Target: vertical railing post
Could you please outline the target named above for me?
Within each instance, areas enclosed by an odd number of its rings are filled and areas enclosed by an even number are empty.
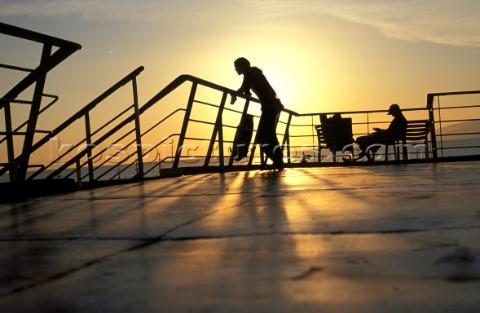
[[[216,119],[209,146],[207,152],[204,165],[206,168],[209,164],[217,136],[218,134],[219,150],[219,164],[223,169],[224,165],[223,132],[223,121],[222,117],[228,93],[224,91],[218,111]]]
[[[292,114],[293,113],[289,112],[288,120],[287,121],[287,125],[285,131],[284,137],[282,145],[282,149],[283,151],[286,144],[287,150],[287,154],[288,162],[290,165],[291,161],[290,140],[290,127],[292,118]]]
[[[141,137],[140,118],[139,112],[138,97],[138,92],[136,79],[135,76],[132,80],[132,84],[134,101],[134,109],[135,119],[134,117],[135,125],[135,131],[137,150],[138,172],[137,174],[140,179],[143,179],[144,174],[143,155],[143,149]]]
[[[11,106],[10,102],[7,102],[4,107],[5,119],[6,137],[7,151],[7,155],[9,166],[9,176],[11,182],[17,180],[17,176],[18,168],[15,162],[15,157],[14,146],[12,121],[11,110]]]
[[[172,168],[178,168],[185,138],[192,109],[197,87],[197,82],[192,82],[192,85],[190,94],[186,110],[180,135],[178,142],[178,145],[175,154],[174,162],[173,163]]]
[[[77,160],[75,164],[76,168],[77,185],[77,186],[81,186],[82,184],[82,177],[81,173],[80,160]]]
[[[432,149],[432,156],[435,161],[438,157],[437,146],[436,138],[435,125],[434,102],[434,95],[432,94],[427,94],[427,108],[429,116],[429,122],[431,141]]]
[[[222,109],[222,115],[220,116],[219,125],[220,125],[218,133],[219,139],[218,138],[219,152],[219,167],[220,165],[223,169],[225,165],[224,158],[224,146],[223,127],[223,107]]]
[[[34,138],[39,113],[41,105],[42,97],[46,79],[49,59],[51,54],[52,48],[52,44],[44,44],[40,63],[39,70],[36,74],[36,82],[33,94],[33,97],[30,110],[27,127],[23,145],[22,153],[20,159],[19,169],[17,179],[22,181],[25,180],[28,168],[30,156]]]
[[[370,124],[369,126],[370,122],[370,114],[369,112],[365,113],[367,114],[367,127],[366,125],[367,129],[367,136],[370,132]]]
[[[86,134],[85,138],[86,142],[86,151],[87,157],[88,171],[89,181],[92,183],[94,181],[94,177],[93,172],[94,171],[93,164],[92,144],[91,137],[91,128],[90,123],[89,112],[86,112],[85,117],[85,126]]]

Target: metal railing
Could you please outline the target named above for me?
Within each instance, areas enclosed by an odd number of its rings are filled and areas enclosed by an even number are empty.
[[[139,108],[136,101],[136,77],[144,68],[140,67],[128,75],[46,136],[34,146],[34,150],[59,134],[76,120],[83,119],[85,124],[85,134],[83,138],[51,162],[33,173],[29,178],[33,179],[48,173],[44,178],[51,179],[57,177],[73,177],[80,183],[94,184],[110,181],[147,179],[181,173],[236,170],[258,168],[261,164],[259,152],[251,145],[249,158],[237,163],[227,149],[233,145],[234,134],[239,123],[246,114],[253,114],[258,119],[258,101],[253,98],[245,98],[234,106],[227,106],[228,98],[232,90],[189,75],[181,75]],[[386,117],[387,110],[335,112],[321,112],[302,114],[286,109],[281,114],[278,129],[278,135],[283,146],[286,162],[292,166],[309,163],[316,166],[327,164],[331,155],[316,155],[317,140],[314,128],[320,123],[320,114],[332,114],[340,113],[344,117],[351,117],[353,121],[354,137],[367,134],[375,127],[386,127],[390,121]],[[134,103],[118,114],[116,118],[106,123],[95,130],[90,129],[89,117],[95,107],[111,94],[128,83],[132,84]],[[431,120],[431,125],[437,125],[443,120],[435,121],[428,106],[424,108],[404,108],[404,114]],[[186,103],[176,106],[171,106],[163,102],[169,95],[186,86],[184,92],[188,95]],[[169,108],[169,112],[149,125],[144,121],[157,106]],[[428,142],[430,158],[436,160],[437,141],[435,134],[439,130],[432,126]],[[134,145],[137,149],[130,153],[122,147],[101,160],[108,148],[117,145],[124,147]],[[145,143],[144,139],[157,131],[167,129],[167,133],[156,141]],[[212,93],[207,98],[218,99],[214,101],[202,99],[202,88]],[[166,127],[167,123],[173,119],[178,131]],[[423,158],[424,147],[414,153],[416,158]],[[155,161],[144,162],[145,157],[156,154]],[[75,150],[79,152],[66,161],[61,161]],[[107,160],[116,159],[115,164],[109,165]],[[212,110],[207,114],[197,114],[208,109]],[[210,129],[204,132],[198,129]],[[93,136],[99,137],[92,141]],[[167,146],[171,149],[162,149]],[[146,126],[145,131],[140,130]],[[55,169],[50,169],[59,164]]]
[[[236,129],[236,125],[225,123],[223,117],[225,112],[239,117],[246,112],[250,101],[257,102],[253,98],[245,99],[245,105],[239,109],[225,107],[226,98],[234,91],[189,75],[181,75],[139,108],[138,102],[136,77],[143,71],[143,67],[139,67],[114,85],[82,109],[53,130],[32,146],[32,153],[52,142],[52,139],[62,138],[62,134],[80,120],[84,122],[84,130],[76,134],[84,133],[74,144],[62,144],[58,151],[58,156],[29,175],[28,179],[74,178],[78,184],[94,184],[115,180],[134,179],[138,180],[166,175],[174,170],[183,169],[185,164],[198,168],[225,167],[228,162],[224,160],[229,157],[224,146],[234,144],[231,135]],[[101,108],[100,104],[127,83],[132,83],[133,104],[126,107],[123,111],[114,114],[114,118],[95,129],[91,127],[90,119],[96,108]],[[149,124],[145,121],[164,99],[185,86],[188,87],[188,102],[177,107],[165,105],[170,111],[166,116]],[[171,120],[182,121],[179,132],[167,133],[163,136],[155,136],[159,141],[145,143],[142,141],[156,131],[164,129],[166,124]],[[220,96],[220,102],[211,102],[200,99],[198,88],[203,88]],[[216,117],[215,121],[210,120],[211,115],[196,117],[194,113],[197,107],[210,108]],[[198,136],[198,131],[190,131],[195,125],[210,126],[213,130],[203,136]],[[190,155],[193,146],[202,146],[207,149],[203,155]],[[157,155],[155,161],[144,163],[143,159],[152,154]],[[171,145],[171,153],[159,153],[158,150]],[[126,149],[132,146],[136,148],[133,153]],[[224,138],[224,133],[229,131],[230,135]],[[115,151],[107,151],[113,147]],[[230,167],[235,165],[230,162]]]
[[[42,99],[45,97],[53,97],[44,93],[44,88],[48,72],[58,65],[76,51],[82,48],[79,44],[3,23],[0,23],[0,34],[14,37],[25,40],[42,44],[40,62],[36,68],[27,68],[9,64],[0,64],[1,68],[13,71],[27,72],[26,76],[21,80],[0,98],[0,110],[3,111],[5,123],[5,131],[1,132],[2,137],[1,142],[6,142],[7,152],[7,162],[0,165],[0,175],[9,171],[10,181],[21,181],[25,180],[28,168],[31,167],[30,160],[35,133],[38,133],[37,126],[38,116],[57,101],[53,95],[54,100],[43,109],[41,109]],[[14,128],[12,124],[12,104],[25,104],[30,106],[28,116],[25,122],[19,127]],[[14,136],[21,136],[23,140],[22,148],[20,153],[15,152]],[[19,99],[20,95],[33,85],[33,93],[30,100],[23,100]]]
[[[339,115],[345,118],[352,118],[352,122],[353,138],[370,134],[374,127],[383,128],[387,128],[391,121],[387,116],[388,110],[353,111],[344,111],[320,112],[305,114],[301,114],[290,112],[291,116],[289,126],[287,143],[285,146],[289,163],[309,161],[311,163],[334,162],[332,151],[325,151],[326,154],[318,155],[318,141],[315,126],[320,125],[320,115],[324,114],[328,116]],[[429,151],[428,158],[433,158],[431,147],[435,141],[434,134],[429,134],[428,139],[428,148],[424,143],[408,144],[410,158],[420,159],[424,158],[424,152]],[[402,110],[408,119],[421,119],[428,120],[428,109],[419,107],[417,108],[406,108]],[[383,160],[386,152],[384,146],[376,155],[377,160]],[[349,149],[344,149],[343,153],[337,154],[337,157],[347,156],[351,157]],[[353,144],[354,151],[358,148]]]
[[[429,117],[433,124],[431,130],[438,139],[434,144],[434,148],[433,153],[435,157],[474,157],[480,154],[480,90],[474,90],[472,91],[465,91],[434,93],[427,94],[427,108],[429,112]]]
[[[1,108],[5,111],[6,129],[0,142],[7,144],[8,161],[0,170],[0,176],[10,171],[10,181],[21,180],[68,178],[74,179],[78,185],[94,185],[123,181],[142,180],[186,173],[219,172],[260,168],[263,158],[253,139],[250,145],[248,157],[236,162],[232,150],[237,127],[250,114],[258,121],[260,114],[260,106],[257,98],[243,97],[233,106],[227,105],[229,98],[236,91],[190,75],[181,75],[143,104],[139,105],[137,77],[145,68],[138,67],[51,131],[37,130],[30,120],[15,128],[11,126],[10,104],[24,102],[16,98],[22,90],[35,83],[43,88],[46,72],[42,72],[41,78],[30,76],[40,69],[29,70],[11,65],[1,65],[4,69],[25,71],[31,73],[1,99]],[[352,119],[353,137],[369,134],[375,127],[386,128],[391,120],[386,117],[387,110],[299,113],[284,108],[280,116],[277,130],[287,166],[314,166],[333,165],[332,153],[318,154],[318,142],[315,126],[320,124],[320,114],[332,115],[339,114]],[[444,96],[477,95],[479,91],[428,94],[426,108],[402,108],[406,118],[428,120],[430,129],[426,147],[424,143],[409,146],[410,159],[437,161],[444,158],[443,152],[453,147],[445,145],[445,138],[463,135],[473,136],[480,135],[478,131],[451,132],[443,125],[480,121],[480,107],[475,104],[440,105],[439,98]],[[57,51],[51,56],[46,50],[43,58],[57,64],[81,46],[35,33],[20,33],[27,39],[41,40],[45,45],[64,44],[69,48],[59,55]],[[121,96],[122,101],[130,101],[123,107],[116,105],[111,118],[105,117],[106,102],[130,84],[129,97]],[[49,161],[39,165],[29,164],[30,155],[50,145],[50,151],[56,141],[59,146]],[[33,133],[44,133],[35,143],[31,137],[20,155],[14,155],[12,135],[23,135],[27,137]],[[35,95],[53,98],[49,104],[33,113],[35,119],[59,99],[55,96],[42,93]],[[451,116],[450,112],[478,109],[479,111],[466,117]],[[471,144],[463,147],[456,146],[455,150],[480,148],[480,146]],[[75,135],[74,140],[67,135],[73,127]],[[1,24],[3,33],[13,30]],[[95,117],[100,119],[99,126],[92,122]],[[254,139],[257,131],[255,125],[252,133]],[[68,138],[68,143],[61,143],[62,138]],[[27,167],[37,169],[26,172]],[[480,157],[480,152],[471,155]],[[82,124],[79,131],[78,123]]]
[[[239,162],[234,161],[233,155],[227,151],[233,146],[236,129],[246,115],[251,113],[258,121],[260,109],[257,99],[240,97],[244,102],[240,101],[234,106],[227,106],[228,99],[234,90],[188,75],[181,75],[173,81],[139,108],[124,116],[114,127],[94,141],[87,139],[95,134],[87,131],[84,139],[32,176],[33,179],[57,163],[72,151],[82,145],[86,148],[48,174],[45,178],[64,177],[76,178],[79,183],[97,183],[110,180],[145,179],[181,173],[216,171],[226,171],[259,168],[262,162],[260,153],[252,141],[249,157]],[[305,153],[317,164],[325,157],[316,155],[316,136],[314,129],[319,122],[319,116],[326,113],[300,114],[285,108],[282,112],[278,128],[278,135],[283,148],[286,162],[293,166],[305,160]],[[385,120],[387,110],[340,112],[343,115],[353,117],[356,136],[367,133],[373,127],[390,123]],[[186,103],[174,107],[165,102],[166,98],[181,88],[187,97]],[[148,127],[146,120],[157,107],[168,108],[168,112],[163,118],[156,120]],[[162,136],[156,136],[157,141],[145,141],[151,134],[168,129]],[[108,147],[121,146],[115,152],[104,159]],[[89,110],[84,110],[65,123],[78,119],[79,115],[86,117]],[[404,111],[419,111],[424,114],[428,113],[425,108],[410,109]],[[166,124],[173,119],[176,130],[169,129]],[[121,85],[130,79],[134,72],[116,85]],[[138,148],[131,153],[125,148],[134,145]],[[154,154],[155,160],[147,162],[143,160]],[[108,160],[116,159],[115,164],[109,165]],[[144,132],[140,132],[140,125],[147,128]],[[126,139],[133,133],[137,134],[134,138]],[[135,125],[126,126],[135,119]],[[338,112],[328,112],[325,114],[333,114]],[[92,150],[103,145],[103,148]],[[256,126],[253,131],[255,138]],[[56,130],[51,135],[58,134]],[[118,137],[113,140],[114,134]]]
[[[88,181],[93,182],[95,179],[94,174],[98,168],[93,164],[99,152],[95,152],[95,148],[100,146],[101,143],[110,138],[131,121],[135,123],[127,132],[127,134],[134,134],[134,141],[138,147],[142,147],[140,132],[138,94],[136,78],[145,68],[140,67],[135,70],[116,83],[76,113],[37,142],[32,148],[33,152],[48,143],[54,138],[58,138],[71,127],[75,123],[79,120],[84,122],[83,135],[76,143],[66,145],[66,149],[62,146],[57,157],[56,157],[49,163],[30,175],[28,179],[33,179],[37,177],[43,177],[49,179],[56,177],[63,172],[69,172],[64,176],[69,177],[73,174],[77,175],[76,180],[81,183],[88,176]],[[127,84],[131,84],[132,90],[132,104],[127,106],[127,108],[115,114],[113,119],[107,121],[96,129],[92,128],[91,118],[93,111],[97,108],[108,98]],[[139,168],[143,167],[141,151],[137,150],[138,156]],[[86,167],[89,169],[84,177],[81,173],[81,168]],[[67,160],[58,166],[62,159]],[[72,165],[75,165],[76,169],[71,169]],[[94,140],[97,135],[100,138]],[[109,144],[115,144],[119,141],[118,141]],[[73,157],[69,157],[73,153]]]
[[[182,173],[213,172],[260,168],[261,156],[252,141],[249,157],[239,162],[233,161],[233,156],[227,151],[234,144],[233,140],[238,123],[248,114],[253,114],[255,118],[259,119],[259,107],[258,100],[254,98],[243,98],[233,106],[227,106],[228,98],[235,91],[189,75],[181,75],[164,88],[143,105],[138,107],[136,77],[144,70],[141,66],[117,83],[33,146],[34,150],[45,144],[79,119],[84,120],[85,128],[84,135],[77,143],[73,144],[50,163],[40,168],[28,179],[66,177],[75,178],[78,184],[96,184],[111,181],[140,180]],[[354,137],[367,134],[375,127],[387,127],[390,122],[386,117],[387,110],[330,112],[321,112],[302,114],[286,109],[282,111],[277,133],[282,144],[285,158],[289,166],[302,166],[309,162],[314,167],[332,163],[331,154],[323,155],[316,154],[318,144],[314,127],[320,123],[320,114],[332,115],[339,113],[344,117],[351,117],[353,121]],[[121,87],[131,82],[134,103],[117,114],[115,118],[102,125],[96,130],[91,129],[89,118],[94,108]],[[423,119],[430,119],[432,125],[428,141],[429,159],[436,160],[436,130],[433,125],[438,125],[440,121],[435,121],[428,106],[424,108],[407,108],[403,110],[405,115]],[[167,98],[180,89],[187,98],[186,102],[175,106],[165,102]],[[158,107],[168,110],[161,118],[154,118],[149,126],[147,120]],[[426,148],[419,145],[415,151],[410,151],[415,159],[424,159],[424,152]],[[113,153],[106,153],[110,147],[117,147]],[[155,154],[155,160],[144,161]],[[136,148],[132,151],[126,150],[131,146]],[[174,128],[167,127],[170,121]],[[162,131],[164,135],[154,135]],[[68,159],[74,150],[74,156]],[[257,130],[254,126],[254,137]]]

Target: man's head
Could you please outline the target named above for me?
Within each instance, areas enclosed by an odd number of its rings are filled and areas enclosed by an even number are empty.
[[[389,108],[389,110],[387,114],[389,115],[396,116],[400,114],[401,114],[401,110],[398,104],[392,104]]]
[[[244,73],[246,69],[247,69],[250,67],[250,63],[246,58],[242,57],[238,58],[234,61],[234,63],[235,69],[239,75]]]

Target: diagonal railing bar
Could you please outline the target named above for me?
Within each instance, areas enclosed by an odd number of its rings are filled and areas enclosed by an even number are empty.
[[[71,117],[65,121],[60,125],[52,131],[50,135],[45,137],[40,140],[32,147],[33,151],[37,149],[59,133],[64,130],[73,123],[77,120],[85,116],[89,111],[93,110],[96,106],[107,98],[130,81],[137,76],[145,69],[141,66],[126,76],[104,92]]]
[[[48,134],[40,139],[34,144],[33,144],[31,149],[32,153],[47,143],[51,139],[59,134],[79,119],[84,118],[99,104],[137,76],[144,70],[144,67],[140,66],[120,80],[92,101],[53,130]],[[78,148],[82,143],[82,141],[70,149],[65,153],[54,160],[48,166],[41,168],[36,172],[29,176],[29,179],[33,179],[64,157],[76,147]],[[109,120],[105,125],[101,126],[102,129],[113,122]],[[0,175],[7,170],[4,168],[0,170]],[[121,112],[123,116],[128,110],[128,108]],[[97,130],[95,134],[99,131]]]
[[[77,43],[59,38],[51,36],[41,33],[18,27],[13,25],[7,24],[0,22],[0,33],[28,40],[33,41],[40,43],[49,43],[55,46],[61,47],[65,47],[72,50],[77,50],[81,49],[81,45]]]
[[[132,104],[125,109],[119,113],[113,118],[108,122],[104,124],[98,128],[93,132],[91,134],[92,137],[96,135],[118,120],[134,108],[134,105]]]
[[[52,106],[58,101],[59,97],[55,95],[45,94],[42,95],[45,97],[52,98],[51,102],[50,102],[43,107],[40,111],[39,114],[41,114],[51,107]],[[12,131],[13,133],[17,133],[24,127],[28,124],[28,121],[26,121],[22,123],[22,124],[18,126]],[[5,136],[4,138],[0,139],[0,144],[7,140]],[[10,102],[19,102],[18,100],[14,100]],[[31,103],[31,101],[27,101],[25,102]]]
[[[60,160],[64,158],[72,152],[79,148],[79,147],[88,145],[89,144],[85,144],[85,139],[81,139],[76,143],[71,145],[69,149],[67,150],[62,154],[61,154],[52,161],[47,165],[46,165],[40,170],[30,176],[29,179],[32,179],[48,169],[55,164],[59,163]],[[92,132],[91,136],[95,135],[108,126],[125,114],[129,109],[133,108],[133,104],[123,111],[117,116],[96,130],[96,131]],[[86,161],[82,166],[85,165]],[[95,156],[92,157],[95,158]],[[69,176],[68,174],[67,177]]]
[[[129,159],[133,156],[137,154],[137,151],[136,151],[126,155],[128,156],[121,161],[117,163],[123,165],[123,168],[119,170],[120,166],[113,166],[106,170],[95,179],[94,181],[100,181],[101,178],[105,176],[109,173],[116,169],[119,169],[117,173],[118,174],[113,176],[109,179],[111,180],[115,177],[124,172],[132,166],[136,161],[133,162],[127,165],[124,164],[125,161]],[[136,177],[139,173],[138,173],[134,176]]]
[[[126,138],[130,135],[136,130],[132,129],[131,129],[118,138],[112,143],[102,149],[94,155],[93,154],[92,158],[98,157],[96,156],[101,156],[112,147],[115,147],[122,140]],[[105,158],[105,160],[94,168],[94,171],[100,168],[123,151],[118,149],[117,152],[110,156],[110,158]],[[126,161],[129,157],[119,162],[116,163],[118,163],[115,167],[122,163]],[[133,143],[135,143],[135,139],[134,139],[128,143],[127,146]],[[86,163],[86,162],[80,166],[81,167],[83,167]]]
[[[140,135],[143,137],[173,116],[177,113],[185,110],[186,109],[180,108],[169,114],[169,115],[153,125],[143,133]],[[97,181],[102,177],[103,177],[109,172],[121,166],[126,160],[130,159],[132,155],[129,155],[115,164],[110,169],[106,171],[95,179]],[[144,153],[143,150],[141,156],[147,155],[166,140],[163,140],[151,149]],[[110,145],[115,145],[130,134],[133,132],[131,130],[130,132],[118,139]],[[129,142],[125,145],[128,146],[132,144],[135,143],[136,139],[134,139]],[[106,164],[107,160],[106,160],[96,167],[97,169]],[[123,151],[118,150],[112,157],[114,157]],[[101,154],[109,149],[104,149],[104,150],[96,154]],[[173,136],[168,136],[169,138]]]
[[[174,111],[161,120],[155,124],[141,135],[144,136],[166,121],[177,113],[186,110],[182,108],[179,108]],[[126,160],[130,158],[130,156],[118,162],[110,168],[107,172],[109,172],[122,165]],[[133,129],[126,134],[118,139],[114,142],[108,146],[111,146],[116,144],[133,132]],[[94,156],[92,157],[94,158],[100,155],[108,150],[108,147],[103,149]],[[79,170],[75,169],[68,173],[65,177],[69,177]],[[147,154],[164,142],[163,139],[159,144],[155,146],[150,150],[143,154]],[[104,165],[109,160],[106,160],[101,164],[94,169],[97,169]],[[79,165],[80,169],[87,164],[87,161]],[[101,175],[95,179],[96,181],[106,175]],[[135,140],[131,140],[127,145],[127,146],[135,142]],[[114,157],[122,151],[118,151],[111,157]],[[84,176],[81,178],[85,178],[88,174]],[[168,136],[167,140],[169,138],[172,136]]]
[[[140,116],[159,101],[182,85],[187,82],[192,82],[192,88],[189,101],[186,108],[177,109],[166,117],[151,127],[145,132],[140,135],[143,137],[175,114],[181,111],[186,112],[192,106],[195,101],[196,85],[200,85],[215,89],[229,95],[234,92],[233,90],[220,86],[198,78],[188,75],[181,75],[173,81],[148,101],[137,111]],[[94,142],[92,142],[92,146],[97,147],[122,128],[134,120],[134,113],[126,118],[112,129]],[[86,151],[82,151],[53,172],[49,177],[54,177],[67,168],[74,164],[78,165],[81,159],[87,154]],[[111,171],[121,166],[125,166],[125,162],[134,156],[133,152],[106,171]],[[140,155],[143,156],[156,149],[164,142],[163,140],[146,151],[141,151]],[[181,142],[178,145],[178,156],[173,159],[173,167],[178,167],[178,163],[180,158]],[[186,129],[179,134],[179,138],[188,139],[185,135]],[[104,149],[94,155],[94,158],[107,150]],[[183,118],[187,126],[189,121],[188,116]],[[107,175],[104,173],[95,179],[95,181]],[[170,158],[169,156],[158,162],[158,164]],[[133,161],[129,166],[132,166],[137,161]],[[94,169],[98,169],[105,164],[102,164]],[[209,123],[203,120],[198,122]],[[86,166],[84,162],[80,167]],[[120,151],[113,155],[116,156]],[[126,138],[123,135],[121,139]],[[171,136],[166,137],[171,139]],[[74,173],[73,170],[70,175]],[[141,175],[145,173],[138,173]],[[133,143],[134,141],[129,142]]]

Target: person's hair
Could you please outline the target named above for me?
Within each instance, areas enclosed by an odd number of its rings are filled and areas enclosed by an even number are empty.
[[[235,59],[234,65],[239,68],[243,68],[242,69],[250,67],[250,63],[246,58],[242,57]]]

